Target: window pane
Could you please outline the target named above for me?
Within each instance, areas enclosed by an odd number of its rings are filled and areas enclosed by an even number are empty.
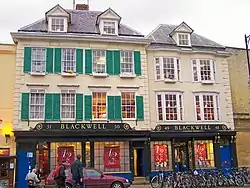
[[[52,23],[51,27],[52,31],[55,31],[60,32],[64,31],[64,19],[62,18],[52,18]]]
[[[32,70],[30,71],[40,73],[42,72],[45,72],[45,68],[46,56],[46,49],[44,48],[32,48],[32,63],[31,68]]]
[[[200,60],[200,68],[201,80],[212,80],[211,75],[211,71],[212,71],[210,63],[210,60]]]
[[[106,100],[106,93],[104,92],[93,92],[92,107],[92,118],[95,119],[106,119],[107,117]]]
[[[76,54],[75,53],[75,49],[62,49],[62,55],[63,53],[62,57],[63,71],[63,72],[67,73],[68,72],[75,72],[76,70],[75,71],[76,67],[75,69],[76,63],[75,58]]]
[[[192,60],[192,63],[193,67],[192,65],[193,69],[193,77],[194,81],[198,81],[198,70],[197,61],[196,60]]]
[[[44,101],[45,103],[44,99],[45,95],[44,93],[32,93],[31,91],[30,96],[30,119],[44,119]]]
[[[187,34],[180,34],[178,35],[179,39],[179,45],[189,45],[189,41],[188,36]]]
[[[104,25],[103,30],[104,34],[115,34],[115,22],[112,22],[104,21]]]
[[[121,73],[124,74],[133,74],[134,72],[133,56],[133,52],[131,51],[121,51]]]
[[[203,95],[203,104],[204,116],[204,120],[215,120],[214,104],[213,95]]]
[[[165,108],[166,120],[178,120],[178,114],[177,99],[177,95],[175,94],[165,94]]]
[[[201,109],[201,108],[200,104],[201,106],[200,102],[200,98],[197,94],[197,96],[195,96],[195,100],[196,110],[196,119],[198,120],[202,120]]]
[[[174,58],[163,58],[163,68],[164,78],[167,79],[176,79],[175,74],[175,65]]]
[[[96,73],[106,73],[106,57],[105,50],[93,50],[93,72]]]
[[[135,118],[135,93],[131,92],[126,92],[122,93],[122,118]]]
[[[160,80],[161,79],[161,75],[160,62],[159,58],[155,58],[155,66],[156,80]]]
[[[196,168],[213,168],[214,166],[214,158],[213,141],[211,140],[198,140],[200,141],[195,141],[194,147],[195,155],[195,162]]]
[[[62,91],[61,98],[61,115],[62,119],[74,119],[75,117],[75,93],[71,93],[68,91]]]
[[[158,116],[158,120],[163,120],[163,111],[162,98],[160,94],[158,95],[157,96],[157,104]]]

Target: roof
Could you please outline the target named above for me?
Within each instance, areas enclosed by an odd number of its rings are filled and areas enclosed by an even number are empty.
[[[97,27],[96,22],[98,15],[102,14],[104,12],[99,11],[95,11],[77,10],[67,10],[71,15],[71,23],[69,27],[68,33],[72,33],[91,34],[98,34],[99,36],[100,32],[98,26]],[[18,31],[31,32],[48,32],[48,28],[47,23],[45,19],[43,19],[23,27],[18,30]],[[139,32],[123,24],[120,24],[119,29],[119,35],[128,36],[136,36],[143,37],[143,35]]]
[[[170,34],[174,29],[178,27],[178,25],[171,25],[165,24],[161,24],[146,37],[151,40],[152,40],[152,43],[167,44],[172,45],[176,45],[176,43],[172,37],[171,38]],[[191,36],[191,42],[192,46],[203,47],[209,47],[220,48],[224,48],[224,46],[217,43],[213,41],[195,33],[192,33]]]

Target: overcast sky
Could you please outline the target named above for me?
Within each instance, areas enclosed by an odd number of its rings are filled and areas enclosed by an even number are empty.
[[[90,0],[90,10],[97,10],[103,11],[110,7],[118,13],[122,18],[122,22],[146,35],[154,29],[159,24],[175,24],[177,25],[184,21],[197,33],[223,45],[239,47],[244,47],[244,33],[250,35],[249,13],[250,9],[250,0]],[[72,9],[73,0],[0,0],[0,42],[13,42],[9,33],[15,31],[21,27],[34,22],[44,17],[45,12],[57,4],[59,4],[66,9]],[[76,3],[86,3],[87,0],[76,0]]]

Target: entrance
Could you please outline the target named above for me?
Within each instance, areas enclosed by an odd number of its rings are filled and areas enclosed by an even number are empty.
[[[231,161],[230,146],[228,145],[223,145],[225,146],[220,146],[220,165],[222,169],[231,169],[232,165],[231,166]]]
[[[141,177],[145,176],[144,161],[144,148],[134,148],[134,176],[137,177]]]
[[[191,168],[192,168],[193,160],[192,156],[193,158],[192,142],[190,141],[178,141],[174,143],[174,158],[175,166],[174,168],[176,172],[181,172],[186,171]]]

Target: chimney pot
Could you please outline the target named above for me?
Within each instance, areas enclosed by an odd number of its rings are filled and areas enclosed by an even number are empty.
[[[85,4],[77,4],[76,6],[76,10],[87,10],[88,12],[89,8],[89,5]]]

